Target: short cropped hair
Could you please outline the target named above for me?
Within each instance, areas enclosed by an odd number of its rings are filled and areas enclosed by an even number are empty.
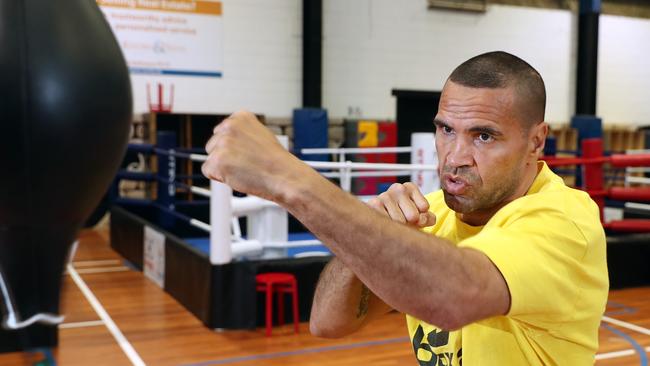
[[[482,54],[469,59],[456,68],[450,76],[449,80],[460,85],[473,88],[488,88],[492,89],[514,87],[517,107],[521,112],[521,116],[524,128],[531,128],[534,124],[544,121],[546,98],[546,94],[544,82],[538,71],[525,61],[518,57],[502,51],[495,51]]]

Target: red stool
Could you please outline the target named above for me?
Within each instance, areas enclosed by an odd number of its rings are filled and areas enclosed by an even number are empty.
[[[259,292],[265,292],[266,296],[266,305],[265,309],[266,323],[266,336],[270,336],[272,327],[272,300],[274,291],[278,294],[278,321],[279,325],[284,325],[284,294],[289,293],[292,295],[293,318],[295,333],[299,333],[299,318],[298,301],[297,282],[294,274],[284,273],[265,273],[256,275],[256,290]]]

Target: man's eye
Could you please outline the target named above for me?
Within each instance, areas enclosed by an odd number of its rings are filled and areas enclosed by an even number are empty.
[[[485,133],[481,133],[479,136],[479,139],[483,142],[488,142],[492,140],[492,136],[489,134]]]
[[[448,126],[443,126],[443,132],[447,134],[451,133],[452,132],[452,128]]]

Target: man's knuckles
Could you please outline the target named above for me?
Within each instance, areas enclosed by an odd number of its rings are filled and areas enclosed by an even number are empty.
[[[251,112],[247,110],[243,109],[239,109],[230,116],[235,119],[240,119],[244,120],[254,118],[256,118],[254,114]]]
[[[206,162],[202,166],[202,170],[203,174],[210,178],[216,179],[221,181],[233,171],[234,166],[236,163],[234,157],[237,155],[224,149],[216,149],[209,154]]]
[[[381,201],[376,197],[373,197],[367,201],[367,205],[375,209],[383,209],[383,205]]]
[[[210,179],[215,180],[221,181],[222,180],[218,170],[211,161],[207,160],[209,161],[204,162],[204,163],[201,168],[202,172],[203,175]]]
[[[410,224],[418,224],[420,220],[420,214],[414,210],[410,209],[402,209],[406,222]]]
[[[419,189],[414,183],[410,182],[407,182],[403,183],[405,190],[410,191],[416,191]]]
[[[406,193],[406,189],[403,184],[399,183],[393,183],[389,188],[387,191],[390,194],[396,195],[400,195]]]

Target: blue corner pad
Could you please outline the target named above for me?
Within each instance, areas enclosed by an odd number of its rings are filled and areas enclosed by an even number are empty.
[[[590,115],[575,115],[571,121],[571,127],[576,129],[578,132],[578,142],[581,142],[585,138],[603,138],[602,119],[598,117]]]
[[[579,9],[580,14],[591,13],[601,13],[601,0],[580,0]]]

